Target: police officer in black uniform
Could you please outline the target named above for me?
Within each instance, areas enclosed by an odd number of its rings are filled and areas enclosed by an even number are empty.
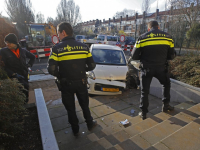
[[[76,94],[80,105],[82,109],[85,120],[87,124],[88,130],[92,130],[96,126],[97,122],[92,118],[89,108],[89,99],[88,95],[87,86],[86,71],[90,71],[94,69],[96,65],[88,48],[85,44],[78,42],[72,37],[73,33],[73,30],[70,24],[65,22],[61,22],[57,27],[58,38],[62,41],[57,44],[52,48],[52,52],[49,58],[48,67],[47,67],[50,74],[57,77],[59,79],[58,82],[60,81],[60,85],[58,84],[60,88],[62,96],[62,101],[68,113],[68,120],[72,127],[73,132],[76,137],[79,132],[78,118],[77,118],[75,106],[75,101],[74,94]]]
[[[148,27],[150,31],[144,34],[139,37],[131,54],[133,56],[131,56],[133,60],[140,60],[141,64],[141,86],[141,90],[140,107],[142,111],[139,115],[143,120],[146,119],[146,115],[148,112],[149,101],[148,100],[148,96],[151,82],[153,77],[157,78],[163,87],[163,91],[162,93],[163,97],[162,100],[163,104],[162,111],[164,112],[171,111],[175,108],[169,105],[170,99],[170,80],[167,65],[168,60],[172,60],[175,56],[174,43],[171,36],[167,33],[160,30],[159,31],[159,26],[157,21],[153,21],[149,22]]]

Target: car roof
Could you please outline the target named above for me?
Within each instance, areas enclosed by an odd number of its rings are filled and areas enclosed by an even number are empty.
[[[92,49],[103,49],[116,50],[121,50],[122,52],[122,49],[120,47],[111,45],[101,44],[92,44]]]

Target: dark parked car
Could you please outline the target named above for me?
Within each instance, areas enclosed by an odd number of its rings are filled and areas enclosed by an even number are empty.
[[[127,36],[125,38],[125,45],[134,45],[135,43],[135,39],[133,37]]]

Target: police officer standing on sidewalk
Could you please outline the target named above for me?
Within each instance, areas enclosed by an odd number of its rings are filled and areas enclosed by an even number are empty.
[[[174,43],[171,36],[167,33],[160,30],[159,31],[159,26],[157,21],[151,21],[148,25],[149,32],[148,32],[144,34],[139,37],[131,54],[132,59],[135,60],[140,60],[141,66],[141,81],[140,86],[141,84],[141,89],[140,108],[142,111],[139,115],[143,120],[146,119],[146,115],[148,112],[148,108],[149,104],[148,97],[151,82],[153,77],[157,78],[163,87],[163,91],[162,93],[163,97],[162,100],[163,104],[162,111],[164,112],[171,111],[175,108],[169,105],[170,99],[170,85],[171,87],[170,81],[167,62],[168,60],[172,60],[175,56]]]
[[[15,78],[23,85],[25,90],[23,90],[24,94],[26,95],[26,99],[25,103],[29,102],[28,101],[29,93],[28,74],[28,67],[32,67],[33,64],[35,60],[35,56],[33,54],[26,50],[22,48],[21,47],[18,43],[18,41],[17,36],[13,33],[9,33],[11,34],[6,35],[4,40],[6,45],[6,47],[1,49],[0,52],[0,54],[2,61],[1,63],[3,63],[5,71],[6,71],[9,78]],[[26,58],[30,59],[28,63],[26,63]]]
[[[68,113],[68,120],[71,125],[74,136],[78,136],[79,130],[79,122],[76,114],[75,101],[74,94],[76,94],[80,105],[82,109],[85,120],[87,124],[88,130],[92,130],[98,123],[92,118],[89,108],[89,98],[88,94],[87,87],[86,71],[90,71],[94,69],[96,65],[88,48],[85,44],[78,42],[72,37],[73,33],[73,30],[70,24],[65,22],[61,22],[57,27],[58,38],[62,41],[57,44],[52,48],[52,52],[49,58],[48,65],[48,70],[51,75],[55,76],[59,79],[57,84],[61,91],[62,97],[62,101]]]

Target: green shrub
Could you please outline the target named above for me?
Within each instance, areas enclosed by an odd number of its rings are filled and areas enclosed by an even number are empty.
[[[7,140],[11,141],[10,140],[16,136],[19,132],[23,130],[23,115],[24,117],[26,111],[24,107],[24,102],[26,98],[21,89],[23,89],[23,86],[15,79],[9,79],[6,74],[4,70],[3,70],[0,65],[0,143],[4,143]]]
[[[175,59],[170,62],[169,69],[171,73],[171,77],[175,79],[183,82],[196,87],[200,87],[200,55],[196,53],[192,52],[188,53],[183,56],[177,56]]]

